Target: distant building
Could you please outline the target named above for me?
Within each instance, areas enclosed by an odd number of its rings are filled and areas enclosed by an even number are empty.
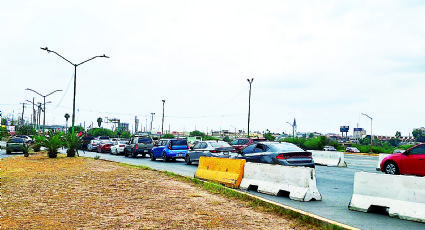
[[[353,131],[353,138],[356,139],[360,139],[364,138],[365,135],[366,137],[366,130],[362,128],[354,128]]]

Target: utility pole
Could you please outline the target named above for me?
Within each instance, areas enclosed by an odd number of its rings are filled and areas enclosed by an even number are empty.
[[[152,128],[153,118],[155,114],[156,113],[151,113],[151,119],[150,130],[150,134],[152,134]]]
[[[24,116],[25,104],[27,103],[24,102],[20,104],[24,105],[23,106],[22,116],[21,121],[21,126],[25,125],[24,124]]]
[[[248,118],[248,136],[249,138],[250,123],[250,109],[251,93],[251,86],[254,79],[255,78],[250,78],[252,79],[247,79],[248,82],[250,87],[249,90],[249,103]]]

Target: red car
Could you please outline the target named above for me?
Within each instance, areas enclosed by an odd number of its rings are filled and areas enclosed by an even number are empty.
[[[385,157],[382,161],[380,165],[381,171],[387,174],[407,174],[421,176],[425,176],[425,143],[419,144],[408,149],[402,153],[391,154],[390,156]]]
[[[236,139],[231,142],[230,145],[232,145],[232,147],[234,147],[237,152],[241,152],[244,148],[251,144],[256,143],[262,141],[267,141],[266,139],[262,139],[256,138],[257,139],[247,138],[238,138],[240,139]]]
[[[97,145],[97,152],[102,153],[106,152],[110,152],[111,151],[111,147],[113,144],[113,142],[107,141],[103,141]]]

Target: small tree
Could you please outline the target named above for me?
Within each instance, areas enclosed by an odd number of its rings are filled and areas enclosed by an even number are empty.
[[[99,127],[101,127],[101,122],[102,124],[103,120],[100,116],[98,119],[97,117],[97,122]]]
[[[64,144],[67,148],[67,157],[75,157],[76,153],[77,153],[78,156],[78,150],[82,145],[82,138],[75,134],[74,135],[70,134],[68,134],[64,136]]]
[[[56,158],[58,153],[58,149],[64,146],[62,134],[63,133],[59,132],[55,134],[51,131],[53,130],[49,130],[48,135],[48,137],[44,136],[43,135],[42,145],[47,148],[47,153],[49,158]]]
[[[205,134],[204,133],[197,130],[190,132],[190,136],[199,136],[203,137],[204,140]]]
[[[265,133],[267,134],[264,134],[264,138],[265,138],[270,141],[274,141],[275,139],[276,138],[269,133]]]
[[[165,135],[161,135],[161,138],[167,139],[171,139],[175,137],[173,134],[163,134]]]

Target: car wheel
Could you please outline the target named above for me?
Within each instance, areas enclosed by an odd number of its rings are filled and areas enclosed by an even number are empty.
[[[146,154],[144,152],[142,155],[142,158],[145,158],[146,156]]]
[[[155,161],[156,159],[153,153],[151,151],[150,155],[150,159],[151,161]]]
[[[385,167],[385,173],[388,174],[397,175],[399,174],[399,170],[397,164],[391,161],[386,163],[385,164],[384,169]]]
[[[192,164],[191,159],[190,161],[190,156],[187,154],[186,153],[185,159],[185,163],[188,165]]]
[[[162,155],[162,159],[164,162],[168,162],[169,160],[167,157],[166,153],[164,151]]]
[[[132,155],[133,158],[136,158],[138,154],[137,152],[133,152]]]
[[[6,154],[11,154],[12,152],[10,150],[6,150]]]

